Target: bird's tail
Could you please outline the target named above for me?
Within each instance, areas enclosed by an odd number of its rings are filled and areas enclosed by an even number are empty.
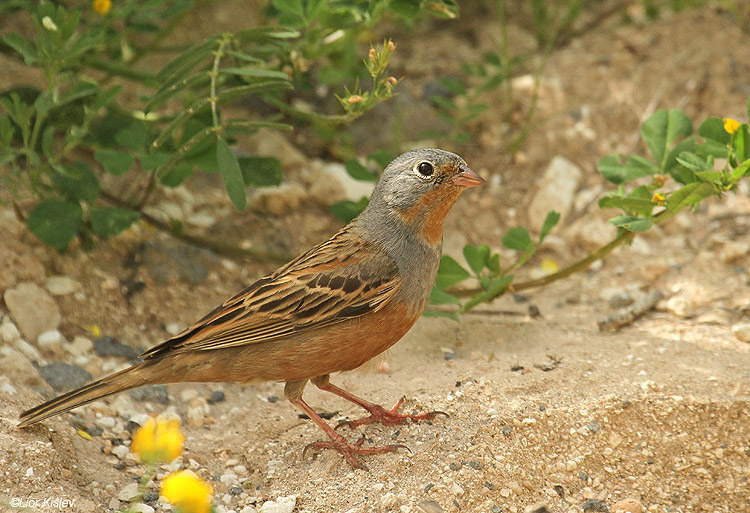
[[[21,413],[19,427],[27,427],[48,418],[107,396],[147,384],[153,382],[144,378],[142,370],[145,363],[128,368],[55,398]]]

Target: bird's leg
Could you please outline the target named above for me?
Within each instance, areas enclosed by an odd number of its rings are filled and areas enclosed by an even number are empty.
[[[344,458],[352,467],[367,471],[370,470],[354,456],[358,454],[377,454],[387,452],[394,452],[401,448],[409,448],[401,444],[376,447],[363,447],[364,437],[352,444],[327,424],[301,397],[301,389],[305,387],[303,382],[300,388],[299,382],[290,382],[285,388],[285,393],[290,402],[300,409],[322,429],[331,441],[319,441],[307,445],[303,451],[303,458],[309,449],[316,451],[327,449],[332,449],[341,453]],[[300,395],[295,397],[295,392],[299,392]]]
[[[352,421],[342,421],[335,427],[338,428],[345,425],[353,429],[360,426],[375,423],[379,423],[387,425],[399,425],[411,421],[430,420],[434,418],[438,415],[445,415],[447,418],[447,413],[440,411],[435,411],[419,414],[401,414],[397,411],[405,399],[399,399],[392,409],[387,410],[381,406],[363,399],[348,392],[334,385],[329,382],[329,377],[326,375],[317,377],[312,380],[315,385],[322,390],[330,392],[351,402],[361,407],[370,413],[370,416]]]

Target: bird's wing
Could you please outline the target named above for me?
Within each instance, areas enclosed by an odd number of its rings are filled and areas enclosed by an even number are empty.
[[[209,350],[233,347],[276,339],[294,334],[299,334],[348,319],[377,311],[391,300],[400,287],[401,281],[396,265],[388,255],[353,233],[347,226],[332,238],[307,252],[269,276],[261,279],[240,292],[180,334],[145,352],[141,356],[145,358],[161,357],[167,353],[200,350]]]

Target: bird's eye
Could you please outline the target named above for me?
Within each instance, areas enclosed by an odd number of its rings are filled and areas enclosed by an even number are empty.
[[[433,175],[434,171],[434,166],[429,162],[423,161],[418,164],[416,168],[419,174],[423,177],[429,177]]]

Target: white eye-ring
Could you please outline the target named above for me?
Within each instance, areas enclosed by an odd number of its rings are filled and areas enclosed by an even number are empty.
[[[416,171],[421,178],[429,178],[433,175],[435,170],[433,164],[426,161],[422,161],[415,166]]]

